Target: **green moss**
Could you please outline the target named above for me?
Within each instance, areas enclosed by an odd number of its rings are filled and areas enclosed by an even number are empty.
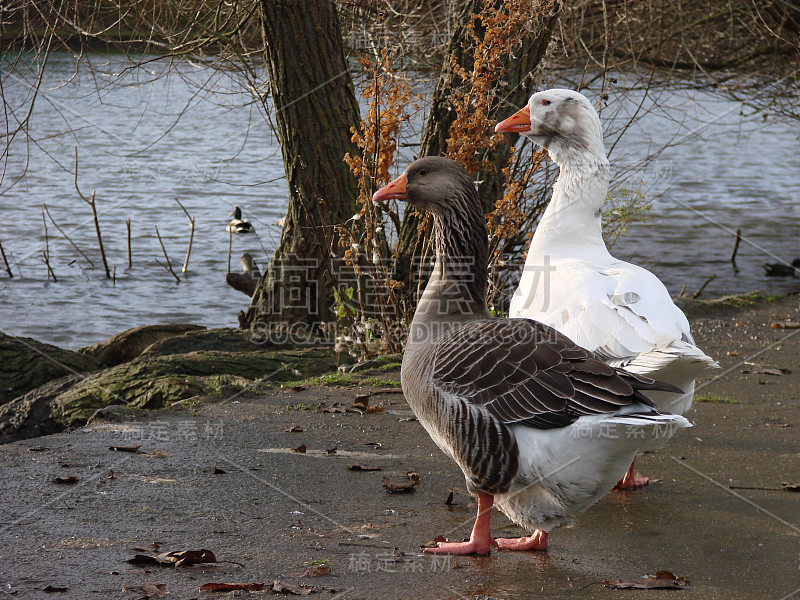
[[[699,403],[705,403],[728,404],[739,404],[739,401],[734,399],[729,398],[725,398],[717,395],[710,394],[706,395],[696,396],[694,400]]]
[[[762,298],[762,297],[759,291],[747,293],[720,297],[717,302],[726,306],[737,307],[747,307],[756,305]]]
[[[396,380],[372,376],[367,376],[363,377],[356,374],[329,373],[327,374],[298,381],[291,381],[284,384],[287,387],[301,386],[306,387],[346,386],[362,386],[364,385],[376,387],[400,387],[400,382]]]
[[[401,368],[401,362],[390,362],[381,366],[378,370],[383,371],[393,371]]]

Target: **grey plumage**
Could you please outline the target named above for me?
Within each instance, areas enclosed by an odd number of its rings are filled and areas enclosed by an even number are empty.
[[[628,406],[630,415],[656,413],[651,402],[638,390],[678,390],[609,366],[550,327],[525,319],[491,319],[486,308],[488,236],[484,217],[472,181],[461,165],[445,158],[429,157],[413,162],[406,171],[407,201],[432,212],[436,266],[413,319],[401,373],[404,393],[415,414],[437,444],[458,463],[464,473],[469,491],[499,494],[508,491],[519,474],[520,462],[519,450],[513,426],[544,430],[568,427],[584,415],[611,415]],[[463,257],[474,257],[470,268],[464,268]]]

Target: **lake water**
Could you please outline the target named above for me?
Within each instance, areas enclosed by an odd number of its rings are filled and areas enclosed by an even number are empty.
[[[161,78],[163,65],[152,62],[148,71],[119,76],[120,61],[93,59],[95,70],[78,69],[67,55],[54,55],[29,130],[30,138],[18,135],[12,143],[0,190],[0,240],[16,276],[10,280],[0,273],[0,330],[72,348],[93,343],[132,326],[162,322],[189,322],[209,326],[237,326],[237,313],[247,307],[247,297],[226,286],[229,212],[239,204],[256,228],[257,236],[236,236],[233,241],[233,269],[239,271],[238,256],[249,250],[263,268],[277,242],[288,196],[279,146],[262,112],[227,74],[208,71],[185,61],[173,67],[173,75]],[[613,247],[614,254],[650,267],[673,293],[696,291],[711,275],[716,275],[703,294],[708,297],[758,289],[775,293],[796,290],[798,281],[764,278],[761,264],[800,257],[800,157],[797,126],[741,116],[738,104],[684,92],[660,100],[661,111],[648,115],[624,135],[611,154],[615,169],[626,170],[669,140],[682,142],[662,152],[636,180],[654,201],[650,221],[637,225]],[[75,147],[79,155],[78,184],[86,197],[95,189],[101,230],[110,266],[116,268],[116,282],[104,278],[89,206],[79,198],[73,184]],[[179,284],[155,261],[164,259],[153,227],[157,225],[174,267],[179,273],[189,240],[189,224],[175,197],[197,218],[188,272]],[[51,264],[59,282],[48,281],[41,257],[45,242],[41,211],[44,202],[57,223],[96,264],[92,270],[48,220]],[[11,106],[23,104],[30,93],[29,85],[11,73],[2,90]],[[738,227],[744,234],[735,272],[728,261]],[[131,219],[133,267],[127,268],[126,219]]]

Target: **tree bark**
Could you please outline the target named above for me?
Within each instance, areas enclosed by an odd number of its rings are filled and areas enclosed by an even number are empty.
[[[473,67],[472,47],[475,41],[466,28],[471,19],[483,9],[486,0],[471,0],[464,5],[448,49],[448,57],[444,63],[433,95],[431,107],[422,135],[419,156],[447,155],[447,142],[456,115],[452,108],[452,99],[462,82],[455,72],[453,61],[469,72]],[[517,53],[508,57],[504,78],[496,81],[493,87],[511,90],[505,95],[500,94],[502,101],[493,107],[493,111],[504,111],[497,116],[508,116],[526,103],[531,91],[532,80],[530,76],[544,57],[561,4],[556,1],[552,12],[540,15],[532,22],[530,32]],[[476,174],[476,179],[482,181],[479,187],[479,197],[486,213],[492,212],[496,201],[502,197],[505,183],[500,171],[508,165],[511,150],[517,142],[518,135],[505,135],[502,144],[491,152],[490,159],[496,170],[491,173],[483,171]],[[409,282],[411,263],[419,245],[418,231],[422,220],[421,213],[410,207],[405,212],[398,240],[398,256],[395,279]],[[503,2],[495,0],[495,6],[502,6]],[[482,32],[476,27],[476,32],[480,37]]]
[[[261,16],[275,117],[290,194],[289,204],[279,244],[246,312],[239,316],[242,327],[252,328],[260,324],[301,322],[312,325],[330,320],[330,310],[334,303],[331,253],[341,254],[335,225],[343,223],[356,212],[357,184],[343,158],[346,153],[357,154],[359,150],[351,140],[351,128],[359,124],[359,110],[343,49],[341,33],[334,3],[330,0],[261,0]]]

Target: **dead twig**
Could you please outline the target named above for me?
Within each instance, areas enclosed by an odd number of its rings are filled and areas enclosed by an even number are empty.
[[[43,256],[42,260],[46,266],[48,274],[48,280],[51,275],[54,282],[57,283],[57,279],[54,272],[51,267],[49,261],[49,254],[46,250],[42,250],[42,254]]]
[[[127,237],[128,266],[129,269],[132,268],[132,264],[131,241],[131,223],[130,218],[126,219]]]
[[[182,273],[187,273],[188,265],[190,254],[192,247],[195,224],[195,217],[191,216],[186,209],[176,197],[175,200],[182,209],[186,215],[189,220],[190,224],[190,237],[188,246],[184,262],[182,269]]]
[[[156,259],[157,263],[169,271],[175,278],[177,282],[181,281],[179,277],[174,271],[172,267],[166,250],[162,240],[157,226],[154,226],[160,244],[166,261],[166,266]]]
[[[78,151],[76,145],[75,150],[75,169],[74,186],[80,197],[91,206],[100,251],[105,273],[107,279],[111,279],[111,273],[107,263],[97,213],[95,199],[95,190],[92,189],[91,198],[87,199],[81,192],[78,185]]]
[[[232,230],[230,227],[228,230],[229,234],[228,255],[228,262],[227,271],[226,275],[231,273],[231,263],[232,241]]]
[[[736,232],[734,248],[730,260],[735,266],[735,260],[741,240],[741,228],[737,228]]]
[[[9,278],[14,278],[13,274],[11,270],[1,243],[0,244],[0,255],[2,255],[2,259],[3,259],[6,271],[8,272]]]
[[[708,284],[712,282],[716,277],[716,273],[706,280],[700,288],[692,295],[692,299],[697,299],[701,294]]]
[[[49,249],[49,240],[48,231],[46,223],[44,209],[42,211],[42,217],[44,229],[45,245],[45,249],[42,250],[43,261],[47,268],[48,280],[51,274],[55,283],[57,279],[50,265],[49,260],[50,256]]]
[[[53,224],[56,228],[75,249],[79,254],[85,258],[92,268],[96,268],[93,262],[77,245],[64,231],[55,221],[49,211],[48,207],[43,203],[43,209],[46,213],[48,217]]]

